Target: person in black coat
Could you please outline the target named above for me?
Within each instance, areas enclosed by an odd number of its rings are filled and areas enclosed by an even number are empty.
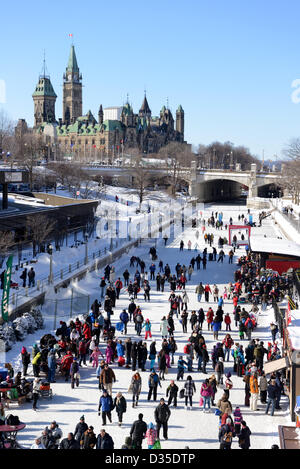
[[[133,299],[132,299],[129,305],[128,306],[128,313],[130,317],[130,321],[132,321],[133,314],[136,309],[137,306],[136,305]]]
[[[135,342],[132,344],[131,353],[132,367],[132,371],[136,371],[137,358],[138,350],[138,346],[137,342]]]
[[[168,421],[170,417],[171,413],[169,407],[165,402],[163,398],[162,397],[159,404],[156,408],[154,413],[155,421],[156,421],[157,437],[159,439],[160,428],[163,427],[163,435],[165,440],[169,439],[168,438]]]
[[[112,437],[103,429],[102,428],[98,436],[97,437],[96,449],[114,449],[114,443]]]
[[[113,408],[117,410],[116,411],[118,416],[118,423],[120,427],[122,424],[123,418],[122,420],[123,415],[126,411],[127,407],[127,403],[125,398],[122,394],[121,392],[118,392],[114,400],[113,404]]]
[[[169,407],[173,400],[173,404],[176,409],[177,405],[177,397],[179,388],[178,387],[175,383],[174,380],[171,380],[170,384],[167,389],[166,394],[166,395],[168,398],[168,405]]]
[[[142,442],[145,437],[145,435],[147,431],[147,426],[146,422],[143,421],[143,414],[139,414],[138,416],[138,420],[134,421],[132,425],[130,432],[130,436],[132,439],[133,444],[136,450],[137,449],[142,449]]]
[[[247,426],[245,421],[242,421],[241,424],[241,431],[239,435],[239,445],[241,449],[249,449],[251,445],[250,444],[250,439],[251,431],[248,426]]]
[[[80,419],[79,423],[76,426],[75,431],[73,435],[76,441],[80,442],[84,433],[88,428],[88,425],[86,424],[84,416],[83,415]]]
[[[68,434],[67,438],[63,439],[60,444],[59,448],[64,450],[69,449],[80,449],[80,443],[74,437],[73,433],[68,433]]]
[[[125,350],[126,368],[129,368],[131,363],[131,358],[132,342],[130,337],[126,339],[124,343]]]

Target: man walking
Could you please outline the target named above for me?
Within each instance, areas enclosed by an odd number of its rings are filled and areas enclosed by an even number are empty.
[[[163,427],[163,435],[165,440],[168,440],[168,421],[170,417],[171,412],[167,404],[165,404],[165,400],[162,398],[160,401],[159,405],[156,407],[154,415],[157,426],[157,438],[159,439],[160,428]]]
[[[143,414],[139,414],[138,416],[138,420],[135,421],[132,425],[130,432],[130,436],[135,449],[142,449],[142,442],[145,437],[145,435],[147,431],[147,426],[146,422],[143,421]]]

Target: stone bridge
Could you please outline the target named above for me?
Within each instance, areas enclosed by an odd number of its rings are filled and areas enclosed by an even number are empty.
[[[220,200],[227,200],[239,198],[246,189],[249,198],[260,197],[269,197],[271,192],[275,193],[280,187],[281,174],[279,171],[273,172],[264,172],[258,171],[256,163],[251,165],[251,169],[247,171],[242,171],[238,163],[234,169],[229,170],[217,169],[201,169],[197,168],[197,162],[193,161],[190,167],[180,169],[179,174],[181,182],[189,187],[189,194],[200,202],[210,202]],[[87,166],[86,168],[92,175],[98,175],[109,176],[118,180],[120,184],[124,183],[132,186],[134,179],[134,168],[131,166],[119,166],[91,167]],[[145,167],[151,176],[156,176],[158,181],[163,179],[172,169],[162,166],[150,165]]]
[[[196,162],[192,162],[189,184],[189,192],[192,197],[196,197],[201,202],[208,202],[217,200],[228,199],[228,200],[237,198],[241,196],[243,189],[247,189],[249,198],[258,197],[267,197],[270,192],[280,189],[281,172],[257,172],[257,164],[252,164],[250,171],[241,171],[239,165],[234,169],[230,170],[211,169],[205,170],[196,168]]]

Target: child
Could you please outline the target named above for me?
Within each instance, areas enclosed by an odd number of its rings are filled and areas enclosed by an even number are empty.
[[[234,423],[235,431],[236,435],[240,435],[241,423],[243,419],[242,414],[239,407],[236,407],[236,408],[233,414],[234,418]]]
[[[225,387],[227,390],[231,390],[233,386],[233,384],[230,378],[231,378],[231,374],[229,371],[225,376],[226,378],[225,383]]]
[[[228,295],[227,288],[225,285],[223,293],[223,298],[224,300],[228,298]]]
[[[150,424],[149,422],[148,428],[146,432],[146,436],[148,447],[148,449],[152,449],[157,439],[157,432],[152,422]]]
[[[92,362],[92,366],[93,368],[98,367],[99,357],[100,354],[103,358],[103,356],[98,347],[99,346],[96,346],[91,355]]]

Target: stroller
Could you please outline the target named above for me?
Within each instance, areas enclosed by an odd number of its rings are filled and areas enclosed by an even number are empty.
[[[40,395],[41,397],[48,398],[48,396],[51,400],[53,396],[52,388],[51,390],[50,383],[46,381],[42,381],[40,385]]]

